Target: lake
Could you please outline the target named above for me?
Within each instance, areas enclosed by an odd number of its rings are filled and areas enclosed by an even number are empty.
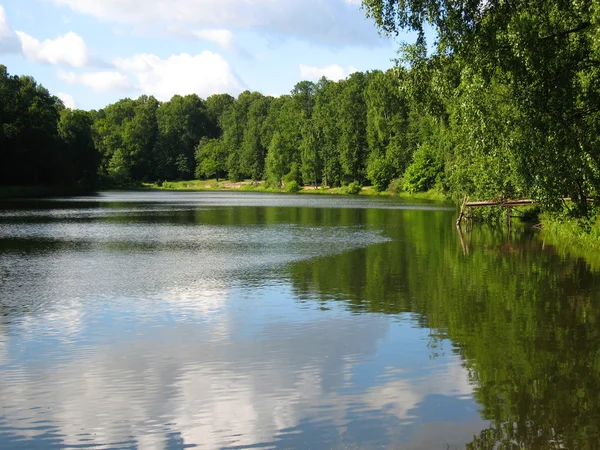
[[[454,226],[457,209],[438,203],[374,197],[283,195],[236,192],[105,192],[95,196],[0,203],[0,449],[106,448],[143,449],[216,448],[399,448],[404,449],[597,448],[600,442],[600,276],[583,260],[561,255],[532,230],[515,226],[509,236],[505,229],[478,225],[462,238]]]

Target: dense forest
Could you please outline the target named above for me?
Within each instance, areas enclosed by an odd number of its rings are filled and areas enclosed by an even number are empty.
[[[29,77],[11,77],[3,67],[2,95],[13,95],[2,105],[17,105],[21,110],[3,112],[3,134],[7,174],[2,179],[3,184],[70,183],[81,179],[72,176],[76,166],[77,144],[85,154],[88,172],[96,173],[103,184],[122,186],[148,181],[200,178],[216,178],[264,180],[274,186],[285,187],[313,184],[335,186],[372,183],[378,190],[385,190],[393,178],[404,175],[403,188],[411,191],[426,190],[437,185],[443,189],[443,167],[442,152],[437,151],[439,129],[438,120],[411,102],[400,86],[406,72],[400,69],[353,74],[345,80],[334,83],[323,78],[317,83],[302,80],[289,94],[277,98],[247,91],[234,98],[227,94],[214,95],[204,100],[195,95],[175,96],[168,102],[161,102],[150,96],[121,100],[98,111],[70,111]],[[31,170],[29,160],[39,161],[41,176]],[[44,116],[45,121],[33,120]]]
[[[70,111],[30,78],[9,76],[5,67],[0,68],[1,184],[27,184],[132,185],[143,182],[198,178],[216,178],[264,180],[270,185],[293,190],[306,183],[327,186],[372,184],[375,189],[415,192],[436,189],[455,199],[468,195],[479,198],[533,197],[548,209],[559,208],[563,197],[572,197],[574,215],[589,215],[590,198],[597,199],[600,180],[600,46],[599,41],[600,5],[596,2],[526,0],[473,2],[364,0],[363,7],[383,33],[393,34],[410,28],[418,34],[415,44],[403,46],[396,67],[387,71],[358,72],[341,81],[301,81],[286,96],[272,97],[247,91],[234,98],[224,93],[203,99],[193,94],[161,102],[149,96],[122,100],[99,111]],[[425,29],[434,28],[437,42],[427,44]]]

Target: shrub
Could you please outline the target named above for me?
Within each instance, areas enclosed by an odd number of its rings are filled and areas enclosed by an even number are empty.
[[[403,187],[404,181],[402,178],[396,178],[391,181],[388,187],[388,191],[392,194],[398,194],[404,191]]]
[[[344,188],[345,192],[345,193],[353,195],[359,194],[362,189],[362,186],[357,181],[353,181]]]
[[[434,187],[436,184],[441,183],[444,168],[442,156],[429,144],[425,143],[420,145],[413,155],[413,162],[408,168],[404,176],[404,182],[403,189],[409,193],[424,192]]]
[[[381,192],[387,189],[393,175],[393,169],[389,160],[384,157],[379,157],[381,158],[372,159],[367,166],[367,174],[369,179],[372,183],[374,188],[377,192]]]
[[[294,193],[298,192],[303,188],[294,180],[291,181],[285,184],[285,189],[284,187],[285,192]]]

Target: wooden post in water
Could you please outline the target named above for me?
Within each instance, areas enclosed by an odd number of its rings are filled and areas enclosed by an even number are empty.
[[[466,206],[468,201],[469,196],[465,196],[463,201],[458,219],[457,220],[456,225],[459,229],[461,227],[461,223],[463,219],[465,211]]]

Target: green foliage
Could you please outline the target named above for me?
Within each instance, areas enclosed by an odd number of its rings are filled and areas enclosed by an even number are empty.
[[[293,180],[292,181],[285,183],[285,184],[284,188],[285,192],[292,193],[298,192],[302,190],[302,186],[297,183],[297,181]]]
[[[488,197],[497,196],[505,197],[526,195],[541,201],[545,208],[560,210],[560,197],[567,196],[573,198],[579,217],[590,214],[587,198],[599,196],[600,176],[600,149],[597,130],[600,124],[600,85],[598,81],[600,76],[599,11],[596,2],[548,0],[474,2],[363,0],[363,6],[384,33],[391,34],[410,29],[418,33],[416,43],[402,47],[401,61],[410,66],[406,91],[415,102],[449,126],[447,136],[454,144],[446,166],[448,185],[455,197],[465,193]],[[428,52],[424,29],[430,26],[437,31],[436,50]]]
[[[62,142],[59,165],[62,169],[63,174],[62,177],[64,182],[69,185],[73,185],[85,188],[91,188],[95,186],[97,177],[97,172],[99,164],[99,155],[94,145],[91,128],[92,124],[92,120],[89,113],[79,110],[64,109],[60,112],[60,116],[58,124],[58,134]]]
[[[108,168],[108,176],[114,186],[128,186],[134,183],[130,170],[131,165],[127,154],[123,149],[119,148],[114,153],[110,160]]]
[[[405,181],[401,178],[395,178],[389,183],[388,187],[388,191],[389,193],[397,195],[403,192],[404,192],[403,186]]]
[[[45,185],[71,187],[89,189],[95,185],[98,155],[91,138],[91,120],[88,112],[66,110],[60,100],[52,95],[32,78],[25,76],[18,77],[9,75],[6,67],[0,64],[0,185],[40,186]]]
[[[340,82],[340,90],[338,102],[338,126],[341,132],[338,141],[339,157],[343,180],[347,182],[355,181],[362,182],[365,178],[365,167],[367,158],[366,127],[366,106],[363,95],[366,79],[364,74],[357,72],[351,75],[348,79]]]
[[[153,172],[148,178],[189,179],[193,173],[191,163],[194,159],[195,150],[201,138],[213,133],[213,127],[204,101],[193,93],[184,97],[176,95],[170,101],[160,104],[156,112],[156,121],[158,129],[157,142],[152,150]]]
[[[394,171],[391,162],[386,157],[380,157],[378,158],[372,159],[367,167],[367,174],[368,178],[372,183],[376,191],[381,192],[385,191],[393,178]]]
[[[414,159],[412,163],[408,168],[404,176],[402,189],[407,192],[411,193],[418,192],[424,192],[441,183],[441,178],[443,175],[443,161],[439,152],[429,144],[425,143],[420,145],[417,150],[413,155]]]
[[[214,139],[203,138],[198,145],[196,151],[195,156],[196,164],[195,175],[197,179],[215,177],[218,182],[221,176],[222,177],[226,170],[226,154],[224,151],[222,143],[220,140]]]
[[[568,215],[546,214],[542,215],[541,220],[543,237],[547,239],[548,243],[555,246],[565,253],[577,257],[584,256],[587,262],[596,270],[600,269],[600,214],[596,208],[588,217],[582,218],[573,218]]]
[[[344,190],[346,194],[355,195],[359,194],[362,190],[362,186],[358,182],[354,181],[345,186]]]
[[[262,139],[262,128],[268,114],[271,101],[271,97],[265,97],[260,94],[256,94],[248,108],[246,126],[244,132],[240,151],[241,153],[240,159],[241,171],[254,180],[259,180],[263,178],[265,160],[267,147]]]

